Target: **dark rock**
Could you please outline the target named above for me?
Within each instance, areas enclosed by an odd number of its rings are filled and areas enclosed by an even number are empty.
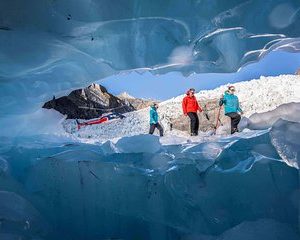
[[[136,110],[132,105],[107,92],[106,88],[100,85],[94,83],[86,88],[82,89],[78,89],[71,92],[68,96],[64,96],[57,99],[53,98],[52,100],[45,103],[43,108],[51,109],[52,108],[67,116],[67,118],[72,119],[88,119],[97,118],[105,113],[111,112],[124,113]]]

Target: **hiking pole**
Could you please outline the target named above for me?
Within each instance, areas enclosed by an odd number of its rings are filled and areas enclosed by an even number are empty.
[[[222,106],[219,106],[218,113],[217,114],[216,123],[214,129],[215,127],[215,132],[219,126],[219,122],[221,122],[220,119],[220,114]]]
[[[210,120],[210,119],[207,113],[204,113],[205,116],[208,121]]]
[[[205,104],[203,108],[203,113],[207,120],[209,121],[210,119],[207,112],[207,105]]]

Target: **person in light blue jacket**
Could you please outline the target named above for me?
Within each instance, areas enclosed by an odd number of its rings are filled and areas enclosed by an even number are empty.
[[[158,119],[158,114],[157,112],[158,104],[154,103],[150,108],[150,125],[149,134],[153,134],[156,127],[159,130],[160,136],[163,136],[163,129],[161,125],[159,124]]]
[[[237,127],[241,119],[240,113],[241,114],[243,114],[243,111],[240,106],[238,98],[234,93],[235,93],[235,87],[233,86],[229,86],[227,91],[225,91],[225,93],[221,98],[219,104],[221,107],[224,103],[225,108],[224,111],[226,116],[230,117],[231,119],[231,134],[238,132],[238,127]]]

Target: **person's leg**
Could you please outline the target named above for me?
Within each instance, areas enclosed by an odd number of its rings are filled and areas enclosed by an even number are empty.
[[[237,127],[241,119],[241,117],[238,113],[234,113],[233,117],[232,118],[234,131],[237,132],[238,131],[238,127]]]
[[[153,134],[155,129],[155,124],[150,124],[149,134]]]
[[[199,118],[197,113],[194,113],[195,119],[196,119],[195,128],[195,134],[198,135],[199,127]]]
[[[231,134],[232,134],[238,131],[237,126],[241,118],[239,114],[234,112],[230,113],[228,113],[225,115],[231,118]]]
[[[195,134],[195,126],[196,120],[194,114],[192,112],[188,112],[190,113],[187,113],[190,119],[190,124],[191,134]]]
[[[156,127],[159,131],[161,138],[163,135],[163,130],[162,126],[158,123],[157,122]]]
[[[231,134],[235,133],[234,132],[234,128],[233,115],[235,113],[226,113],[228,114],[224,114],[229,117],[230,117],[231,123]]]

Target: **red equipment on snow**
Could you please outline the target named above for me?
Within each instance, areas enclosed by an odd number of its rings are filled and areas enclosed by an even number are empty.
[[[83,122],[79,122],[76,118],[77,128],[79,131],[81,127],[84,126],[99,124],[110,121],[110,120],[117,119],[121,119],[125,118],[125,116],[121,114],[117,113],[111,113],[113,114],[109,114],[101,117],[101,118],[89,121]]]

